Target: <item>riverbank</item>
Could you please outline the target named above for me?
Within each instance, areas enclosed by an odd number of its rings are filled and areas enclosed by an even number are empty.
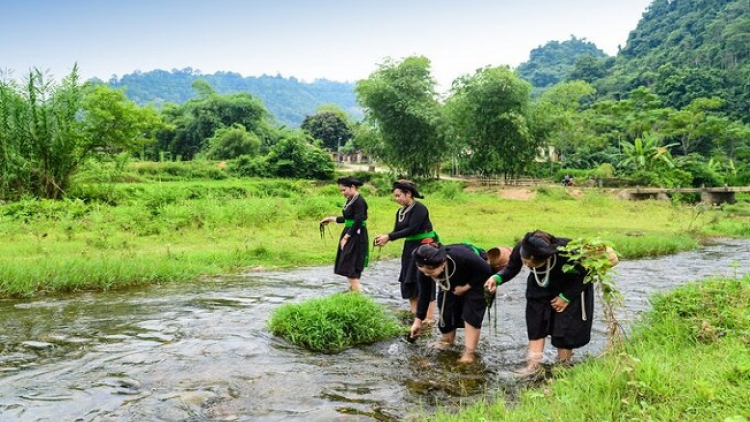
[[[635,328],[631,337],[601,358],[589,360],[570,369],[555,368],[554,376],[541,384],[531,386],[515,398],[505,397],[501,391],[495,399],[468,406],[455,413],[445,411],[423,418],[427,421],[447,422],[498,420],[523,422],[533,420],[572,421],[627,421],[700,422],[704,421],[747,422],[750,418],[750,310],[746,307],[750,300],[750,275],[740,279],[713,279],[687,285],[653,299],[653,308]]]
[[[26,200],[0,205],[0,235],[5,240],[0,247],[0,297],[29,297],[53,293],[126,288],[146,284],[195,280],[205,276],[301,266],[330,265],[334,259],[339,227],[333,226],[321,236],[317,222],[324,216],[339,214],[343,199],[334,183],[321,185],[311,181],[245,180],[151,182],[98,185],[86,192],[85,199],[57,201]],[[574,192],[563,187],[533,187],[533,196],[512,199],[504,196],[501,188],[466,189],[457,181],[441,181],[425,185],[423,191],[434,224],[444,243],[469,242],[488,248],[500,244],[512,244],[528,230],[543,229],[565,237],[601,237],[613,243],[623,259],[663,255],[693,248],[712,236],[750,236],[750,220],[747,203],[718,208],[651,201],[620,201],[604,191],[589,189]],[[397,207],[388,190],[368,185],[361,190],[369,205],[369,236],[390,232]],[[400,242],[394,242],[372,253],[374,258],[394,258],[400,255]]]

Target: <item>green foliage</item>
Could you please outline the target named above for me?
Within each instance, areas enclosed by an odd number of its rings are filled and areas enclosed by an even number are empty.
[[[3,104],[0,108],[0,151],[3,155],[3,178],[8,177],[1,185],[0,198],[20,197],[25,194],[48,198],[59,198],[65,195],[69,187],[71,176],[91,157],[96,154],[104,156],[138,149],[150,141],[154,132],[163,126],[160,118],[153,109],[139,108],[125,98],[124,93],[102,86],[82,85],[79,80],[78,69],[75,65],[70,74],[58,85],[37,69],[30,72],[24,92],[15,85],[4,81],[0,82],[0,93]]]
[[[634,30],[630,32],[626,45],[621,49],[616,62],[605,79],[598,82],[606,95],[627,92],[640,85],[652,85],[668,107],[683,108],[696,98],[717,96],[726,102],[725,108],[731,119],[748,121],[747,108],[750,92],[746,89],[735,89],[739,86],[745,86],[750,68],[750,54],[748,33],[750,26],[750,6],[745,0],[729,0],[713,1],[693,0],[685,1],[655,0],[651,4]]]
[[[306,142],[306,139],[298,134],[290,132],[286,136],[273,146],[265,160],[270,174],[275,177],[313,179],[324,180],[332,178],[335,166],[326,152]]]
[[[199,92],[199,96],[179,106],[173,105],[164,108],[163,113],[166,122],[170,124],[172,128],[159,132],[158,142],[153,150],[149,151],[149,158],[156,160],[160,152],[167,152],[170,156],[189,160],[208,149],[210,139],[217,136],[217,131],[240,126],[259,140],[271,143],[274,136],[272,128],[272,117],[260,100],[247,93],[217,94],[209,84],[201,79],[194,82],[194,88]],[[221,136],[228,135],[224,132],[219,132]]]
[[[653,309],[649,314],[649,318],[653,323],[662,324],[679,320],[678,325],[683,336],[680,340],[689,344],[697,342],[718,342],[721,336],[729,335],[750,336],[750,313],[745,309],[750,300],[750,277],[743,279],[715,279],[708,282],[690,284],[673,293],[666,293],[658,295],[651,300]]]
[[[270,172],[266,159],[263,157],[253,157],[246,155],[241,155],[232,160],[228,165],[228,169],[231,174],[240,177],[270,177]]]
[[[346,119],[346,115],[341,111],[337,112],[333,111],[323,111],[310,116],[306,116],[300,128],[314,139],[322,141],[324,147],[332,151],[337,151],[353,138],[353,134]]]
[[[719,171],[720,171],[718,162],[714,160],[704,161],[703,157],[693,155],[690,160],[685,160],[678,165],[680,169],[690,174],[692,181],[691,186],[698,187],[713,187],[724,186],[726,179]]]
[[[453,145],[454,152],[465,164],[465,168],[479,175],[498,175],[515,176],[521,174],[525,167],[535,156],[537,143],[530,130],[529,99],[530,86],[519,78],[507,67],[478,69],[474,75],[460,78],[453,84],[451,95],[446,104],[447,113],[455,132],[454,137],[459,145]]]
[[[617,309],[623,305],[623,296],[614,283],[611,270],[619,261],[611,242],[596,238],[575,238],[562,248],[562,255],[569,259],[569,263],[563,267],[563,271],[575,271],[575,265],[580,265],[586,272],[583,282],[594,283],[595,287],[601,296],[604,316],[608,327],[608,347],[622,343],[623,339],[621,335],[622,329],[616,315]]]
[[[579,79],[583,79],[584,63],[578,63],[584,56],[593,60],[607,58],[606,54],[593,43],[583,38],[572,37],[568,40],[562,42],[556,41],[550,41],[544,45],[531,50],[528,61],[520,64],[515,70],[517,74],[537,88],[543,88],[550,87],[570,78],[569,74],[575,70]]]
[[[261,142],[256,134],[247,132],[245,128],[240,124],[236,124],[231,127],[227,127],[218,129],[211,138],[208,139],[209,148],[206,155],[209,159],[220,160],[226,160],[233,159],[242,155],[256,156],[260,151]]]
[[[294,344],[314,351],[325,352],[338,352],[357,345],[371,343],[405,333],[406,329],[399,324],[395,316],[363,294],[336,294],[328,297],[311,299],[301,303],[284,305],[274,310],[267,323],[270,331],[275,335],[282,336]]]
[[[366,119],[376,128],[380,147],[371,149],[385,164],[413,178],[434,175],[436,168],[442,163],[448,152],[447,143],[441,128],[443,121],[442,111],[436,91],[436,82],[430,73],[430,61],[424,57],[411,56],[399,62],[388,60],[366,79],[358,82],[356,87],[357,101],[364,107]],[[429,155],[423,152],[430,151]]]

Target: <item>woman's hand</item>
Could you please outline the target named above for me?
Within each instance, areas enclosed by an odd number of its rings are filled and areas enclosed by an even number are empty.
[[[497,282],[493,275],[492,277],[488,278],[485,283],[484,286],[485,290],[492,294],[496,293],[497,287]]]
[[[461,285],[457,286],[454,288],[453,293],[457,296],[461,296],[467,292],[472,288],[469,284],[464,284],[466,285]]]
[[[421,325],[422,321],[420,319],[416,318],[415,319],[410,330],[410,336],[411,338],[415,338],[418,336],[421,329]]]
[[[350,237],[348,234],[343,236],[340,242],[340,248],[343,250]]]
[[[323,218],[320,222],[320,224],[325,224],[323,225],[336,221],[336,217],[334,216],[330,216]]]
[[[557,312],[563,312],[569,304],[565,300],[558,296],[557,296],[551,301],[551,305],[555,310]]]
[[[384,246],[390,240],[387,234],[382,234],[375,237],[374,244],[376,246]]]

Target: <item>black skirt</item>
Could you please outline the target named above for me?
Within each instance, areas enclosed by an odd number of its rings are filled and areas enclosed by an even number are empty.
[[[358,233],[350,237],[343,249],[340,246],[340,241],[349,229],[345,227],[340,235],[334,268],[334,274],[341,275],[350,278],[360,278],[363,271],[366,265],[369,243],[368,233],[366,227],[361,227]]]
[[[459,328],[465,328],[464,324],[467,323],[476,328],[481,329],[486,309],[486,301],[483,293],[472,289],[461,296],[457,296],[453,293],[444,291],[441,288],[438,292],[437,304],[439,308],[439,314],[444,324],[438,327],[441,333],[447,333]]]
[[[580,348],[590,342],[593,319],[594,303],[594,293],[593,284],[588,283],[583,292],[583,302],[581,295],[571,299],[564,311],[559,313],[554,310],[549,300],[528,298],[526,309],[526,319],[528,336],[529,340],[536,340],[551,336],[552,345],[557,348],[569,349]]]

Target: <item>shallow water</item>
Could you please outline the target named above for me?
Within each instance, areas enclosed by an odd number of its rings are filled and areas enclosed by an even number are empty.
[[[492,321],[485,321],[477,364],[465,367],[455,364],[461,348],[440,352],[427,348],[428,338],[411,345],[399,338],[330,355],[307,352],[269,334],[264,324],[270,313],[281,304],[342,292],[346,279],[333,275],[330,266],[222,277],[194,283],[157,286],[136,291],[89,294],[22,301],[0,300],[0,421],[140,421],[402,421],[433,411],[435,405],[457,405],[476,399],[485,392],[512,386],[511,372],[523,363],[526,341],[523,313],[524,273],[501,288]],[[620,262],[614,279],[627,300],[619,318],[627,324],[649,307],[648,296],[687,282],[714,276],[742,276],[750,271],[750,240],[729,240],[694,251],[661,258]],[[362,280],[368,294],[395,311],[407,311],[396,282],[398,261],[378,261],[368,268]],[[592,343],[576,352],[578,356],[600,353],[606,336],[601,316],[596,319]],[[545,357],[551,360],[555,351],[548,346]],[[464,343],[461,330],[457,343]]]

